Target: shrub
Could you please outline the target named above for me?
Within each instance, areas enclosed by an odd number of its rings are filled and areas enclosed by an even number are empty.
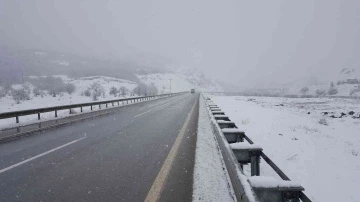
[[[41,90],[40,92],[39,88],[35,87],[33,90],[33,93],[35,97],[37,97],[41,94]]]
[[[91,91],[88,89],[84,91],[83,94],[88,97],[92,96],[91,95]]]
[[[324,125],[328,125],[327,121],[325,120],[327,119],[320,119],[319,122],[319,124]]]
[[[321,96],[325,94],[325,90],[323,90],[317,89],[316,92],[317,95],[320,96]]]
[[[29,91],[27,91],[23,86],[23,88],[16,90],[12,90],[12,96],[14,101],[18,104],[21,102],[19,101],[30,100],[30,95]]]
[[[303,94],[306,94],[309,90],[309,88],[308,87],[304,87],[299,91]]]
[[[357,88],[354,89],[350,91],[350,96],[351,96],[356,93],[359,92],[360,92],[360,85],[358,85]]]
[[[65,85],[66,92],[71,95],[71,94],[75,92],[76,86],[73,84],[68,83],[68,84]]]
[[[334,95],[338,93],[338,90],[334,88],[333,89],[329,89],[328,94],[330,95]]]

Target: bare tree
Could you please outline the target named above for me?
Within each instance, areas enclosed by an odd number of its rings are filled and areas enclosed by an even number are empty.
[[[6,95],[6,93],[4,89],[0,87],[0,98],[7,96]]]
[[[117,96],[118,92],[117,88],[113,86],[114,87],[111,87],[109,94],[114,96],[115,98]]]
[[[41,93],[40,89],[36,87],[33,89],[33,93],[35,97],[38,97]]]
[[[133,91],[134,93],[135,94],[139,96],[147,96],[147,85],[144,83],[140,82],[134,89]]]
[[[148,94],[151,95],[157,95],[158,94],[158,90],[154,83],[151,83],[148,87]]]
[[[330,89],[329,87],[328,94],[330,95],[334,95],[338,93],[338,91],[335,87],[333,82],[330,83]]]
[[[102,95],[104,96],[105,92],[105,91],[101,84],[97,82],[96,82],[92,84],[89,89],[91,91],[92,97],[94,101],[99,99],[97,98]]]
[[[126,87],[122,86],[119,88],[119,92],[121,96],[125,97],[128,92],[128,89]]]

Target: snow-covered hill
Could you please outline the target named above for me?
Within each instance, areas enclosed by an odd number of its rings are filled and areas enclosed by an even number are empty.
[[[298,81],[291,84],[282,86],[285,90],[285,94],[298,95],[311,95],[315,96],[319,95],[319,92],[325,92],[321,95],[332,96],[345,96],[360,97],[360,68],[353,68],[351,69],[347,68],[343,68],[334,75],[333,74],[332,79],[320,79],[315,76],[307,82],[303,80]],[[333,88],[336,89],[334,94],[330,94],[329,91],[331,86],[333,82]],[[304,88],[309,88],[306,92],[301,90]]]
[[[152,83],[157,87],[160,93],[166,93],[170,92],[170,84],[171,86],[171,92],[175,92],[188,91],[193,88],[199,91],[223,91],[225,90],[221,85],[217,83],[207,79],[203,76],[193,75],[185,75],[177,73],[167,73],[163,74],[157,73],[158,74],[137,75],[138,79],[142,82],[149,85]]]
[[[83,77],[75,79],[71,79],[65,76],[61,76],[64,81],[64,82],[71,83],[75,85],[77,90],[76,89],[77,93],[80,93],[84,91],[92,84],[96,82],[97,83],[101,84],[104,88],[106,93],[108,94],[110,90],[110,88],[114,87],[118,88],[122,87],[126,87],[129,91],[132,91],[137,85],[137,83],[132,81],[121,79],[111,77],[99,76],[87,77]]]
[[[130,96],[130,92],[137,86],[137,83],[131,81],[109,77],[100,76],[90,77],[83,77],[75,79],[70,78],[64,75],[55,75],[54,78],[59,78],[66,84],[75,84],[75,92],[69,94],[65,92],[58,95],[54,97],[45,91],[41,93],[41,96],[35,96],[32,90],[36,87],[30,82],[27,82],[26,85],[29,89],[30,93],[30,99],[21,101],[22,102],[17,103],[10,94],[4,97],[0,97],[0,112],[12,111],[30,109],[35,108],[56,106],[70,104],[89,102],[93,100],[91,96],[85,96],[84,93],[91,85],[95,83],[99,83],[104,90],[104,95],[97,98],[100,100],[106,100],[119,98],[120,95],[114,96],[109,93],[111,88],[115,86],[118,90],[121,87],[125,87],[128,91],[126,97]],[[14,89],[18,89],[23,88],[23,84],[15,84],[11,86]],[[28,78],[35,80],[41,77],[32,76]]]

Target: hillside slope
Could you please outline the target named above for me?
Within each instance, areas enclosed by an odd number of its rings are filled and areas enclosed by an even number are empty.
[[[209,80],[204,77],[200,77],[195,75],[194,76],[190,76],[179,74],[169,73],[161,74],[157,74],[137,75],[137,78],[142,82],[149,85],[153,83],[158,89],[160,93],[165,93],[170,92],[170,84],[171,86],[171,92],[175,92],[188,91],[193,88],[199,91],[224,91],[224,88],[219,84],[215,82]]]

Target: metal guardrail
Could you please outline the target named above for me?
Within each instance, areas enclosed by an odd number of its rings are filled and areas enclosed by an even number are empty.
[[[272,93],[274,94],[268,93],[270,94],[253,93],[249,92],[212,92],[208,91],[210,92],[203,92],[203,93],[215,95],[234,96],[256,97],[276,97],[295,98],[335,98],[354,99],[360,99],[360,96],[339,96],[335,95],[331,96],[327,95],[322,96],[314,95],[302,95],[284,94],[285,95],[280,94]]]
[[[208,101],[211,99],[204,97],[211,121],[212,127],[216,137],[219,146],[227,169],[233,186],[235,195],[238,201],[242,201],[246,202],[251,201],[258,201],[263,202],[255,195],[257,195],[247,180],[243,172],[243,166],[238,160],[233,151],[230,145],[229,139],[226,138],[219,124],[226,118],[230,121],[223,111],[221,115],[215,118],[214,114],[218,114],[220,109],[215,104],[209,105]],[[291,181],[280,168],[262,151],[257,157],[259,160],[255,161],[251,161],[252,176],[259,176],[260,174],[260,157],[279,175],[282,180],[287,181]],[[303,202],[311,202],[311,200],[307,197],[303,191],[290,191],[283,194],[281,202],[294,201],[299,201],[299,199]],[[242,135],[237,138],[236,142],[241,142],[245,139],[251,145],[255,144],[249,137],[245,135],[245,131],[240,134]],[[296,193],[295,197],[297,199],[284,199],[287,197],[294,197],[293,193]],[[264,199],[267,201],[280,201],[278,200]],[[239,129],[234,123],[232,128]],[[255,170],[253,174],[253,167]]]
[[[115,102],[116,103],[120,106],[120,102],[133,102],[145,100],[148,100],[159,97],[164,97],[171,96],[179,94],[183,94],[185,92],[181,92],[179,93],[163,94],[159,95],[149,96],[138,97],[109,100],[105,101],[91,102],[77,104],[67,105],[56,106],[52,107],[42,108],[31,109],[25,110],[0,113],[0,119],[16,118],[16,123],[19,123],[19,117],[22,116],[32,115],[37,114],[38,116],[38,120],[42,119],[41,118],[40,114],[43,113],[51,112],[55,111],[55,117],[57,117],[57,112],[61,110],[70,110],[76,108],[80,108],[82,113],[83,111],[83,107],[91,107],[91,111],[93,110],[93,106],[98,105],[101,110],[101,105],[106,105],[106,109],[108,106],[108,104],[112,104],[113,107]]]

